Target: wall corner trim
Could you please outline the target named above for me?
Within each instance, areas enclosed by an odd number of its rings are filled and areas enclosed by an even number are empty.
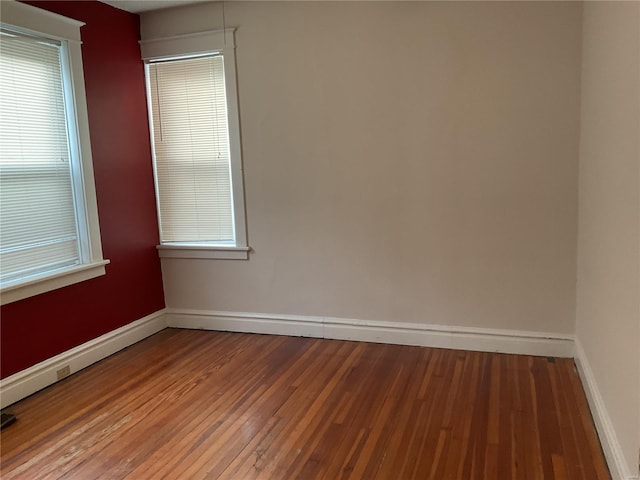
[[[68,365],[72,374],[166,328],[165,308],[144,317],[46,360],[6,378],[0,381],[0,408],[4,408],[58,381],[56,371]]]
[[[575,339],[575,360],[578,372],[584,388],[589,405],[611,475],[614,480],[639,480],[638,476],[632,474],[632,471],[626,463],[621,447],[619,443],[612,423],[585,352],[577,336]]]
[[[410,323],[374,321],[343,318],[234,312],[209,311],[168,308],[166,314],[168,327],[311,337],[333,339],[421,346],[479,351],[563,357],[571,358],[574,352],[573,336],[553,333],[532,332]]]

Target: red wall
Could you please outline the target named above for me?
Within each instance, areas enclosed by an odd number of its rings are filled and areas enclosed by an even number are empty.
[[[139,17],[94,1],[27,1],[32,5],[85,22],[81,30],[83,43],[82,47],[93,160],[104,257],[111,261],[104,276],[3,306],[1,310],[1,344],[0,373],[3,378],[163,308],[164,302],[160,264],[155,247],[159,242],[145,94],[144,72],[139,49]]]

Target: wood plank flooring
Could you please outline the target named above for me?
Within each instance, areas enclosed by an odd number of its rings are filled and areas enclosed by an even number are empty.
[[[288,337],[167,329],[10,407],[19,422],[1,432],[1,479],[297,479],[572,479],[581,480],[610,479],[581,386],[572,360]]]

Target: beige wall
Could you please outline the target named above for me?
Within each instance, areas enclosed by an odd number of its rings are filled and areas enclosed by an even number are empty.
[[[320,315],[362,319],[570,333],[574,331],[577,215],[577,184],[581,11],[581,3],[334,2],[228,2],[225,6],[226,25],[237,26],[237,59],[249,242],[254,250],[249,261],[163,260],[166,298],[168,307],[285,314]],[[221,27],[221,6],[202,5],[142,15],[142,35],[146,39]]]
[[[640,217],[640,3],[586,2],[584,8],[581,131],[580,151],[577,316],[576,335],[583,347],[625,458],[629,474],[635,473],[640,445]]]

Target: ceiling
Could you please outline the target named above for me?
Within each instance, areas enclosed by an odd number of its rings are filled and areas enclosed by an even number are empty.
[[[102,0],[102,2],[123,10],[133,13],[139,13],[147,11],[186,5],[208,1],[211,0]]]

